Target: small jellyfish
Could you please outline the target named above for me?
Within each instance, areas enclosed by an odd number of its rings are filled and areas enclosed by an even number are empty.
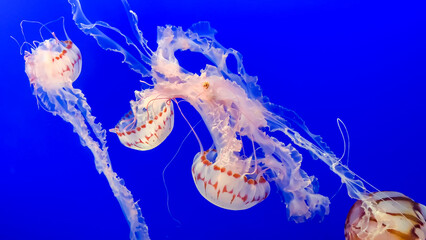
[[[31,84],[43,86],[43,88],[52,90],[53,91],[57,90],[75,81],[81,72],[81,55],[79,50],[76,45],[69,40],[65,41],[61,41],[52,38],[43,42],[31,53],[25,51],[25,70],[30,79]]]
[[[117,134],[121,143],[129,148],[143,151],[152,149],[156,147],[165,140],[172,130],[174,125],[174,114],[173,105],[169,99],[159,99],[152,96],[146,98],[141,96],[139,100],[132,102],[132,109],[123,117],[112,131]]]
[[[426,207],[414,201],[408,197],[398,192],[385,192],[376,192],[369,195],[364,200],[358,200],[352,207],[347,217],[345,227],[345,236],[347,240],[422,240],[426,239]]]

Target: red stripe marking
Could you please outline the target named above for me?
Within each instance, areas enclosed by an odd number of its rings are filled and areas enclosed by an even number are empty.
[[[231,205],[234,200],[236,196],[235,194],[234,194],[230,202]]]
[[[238,193],[238,197],[239,197],[244,201],[242,202],[246,202],[246,201],[248,197],[246,194],[244,197],[241,197]]]

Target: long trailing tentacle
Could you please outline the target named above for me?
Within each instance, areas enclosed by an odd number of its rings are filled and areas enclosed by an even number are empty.
[[[101,31],[98,26],[106,28],[114,31],[124,37],[127,44],[134,47],[139,53],[142,60],[145,64],[150,65],[150,57],[143,54],[131,40],[117,29],[104,22],[99,21],[94,23],[90,22],[83,13],[80,2],[77,0],[68,0],[72,7],[73,18],[78,28],[86,34],[91,36],[95,38],[99,46],[104,49],[107,50],[121,53],[124,57],[123,62],[127,63],[131,69],[145,77],[150,77],[150,71],[137,59],[130,53],[117,43]]]
[[[88,147],[94,155],[96,167],[99,173],[103,173],[107,180],[125,215],[131,230],[130,233],[130,239],[135,240],[149,240],[148,230],[140,208],[133,198],[132,194],[126,187],[123,180],[113,171],[107,150],[105,132],[102,128],[100,123],[95,123],[95,117],[91,115],[90,108],[83,94],[79,89],[67,88],[54,93],[46,92],[40,87],[36,87],[34,93],[37,97],[44,108],[53,114],[58,115],[64,120],[72,124],[75,132],[79,135],[82,145]],[[97,139],[97,141],[90,136],[89,126],[93,132]]]

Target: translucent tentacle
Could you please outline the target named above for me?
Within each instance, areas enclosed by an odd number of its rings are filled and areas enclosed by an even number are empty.
[[[269,122],[269,127],[272,132],[277,131],[283,132],[285,134],[291,139],[294,144],[309,151],[313,156],[319,159],[325,163],[330,167],[330,170],[337,174],[346,185],[349,196],[356,199],[362,199],[364,195],[368,192],[364,185],[362,181],[356,178],[356,174],[352,172],[349,168],[342,164],[339,159],[331,152],[325,144],[321,144],[322,142],[321,137],[311,134],[305,125],[301,126],[304,131],[316,141],[319,146],[309,141],[305,138],[298,132],[286,125],[286,121],[282,118],[277,115],[271,116],[268,118]],[[322,145],[325,148],[321,148]]]
[[[107,180],[124,213],[130,227],[130,239],[135,240],[145,240],[149,239],[148,230],[140,208],[134,201],[131,192],[125,187],[124,182],[113,170],[110,161],[106,145],[105,133],[100,124],[95,124],[95,117],[91,115],[89,106],[83,94],[79,89],[67,88],[61,89],[53,93],[47,92],[40,87],[34,87],[34,93],[38,99],[43,108],[55,115],[59,115],[64,120],[72,124],[74,131],[79,135],[82,145],[88,147],[94,155],[96,167],[99,173],[103,173]],[[91,136],[86,120],[98,140],[94,140]]]
[[[143,37],[143,33],[140,30],[138,26],[138,17],[136,13],[131,10],[130,5],[129,5],[127,0],[122,0],[122,3],[125,9],[127,15],[133,32],[135,36],[138,40],[141,45],[149,56],[153,55],[153,51],[148,47],[147,43],[148,41]]]
[[[274,153],[275,159],[265,162],[265,165],[272,170],[275,176],[271,177],[271,178],[277,185],[280,190],[281,196],[287,207],[288,218],[297,222],[303,222],[318,215],[320,219],[329,214],[329,206],[330,202],[328,198],[319,194],[318,193],[319,184],[314,176],[309,176],[305,171],[301,169],[302,159],[302,155],[291,144],[285,145],[273,137]]]
[[[107,50],[121,53],[124,57],[123,62],[127,63],[131,69],[137,72],[143,76],[150,76],[150,71],[130,53],[117,43],[109,37],[104,34],[97,26],[101,26],[114,31],[118,33],[125,38],[127,44],[133,46],[138,51],[143,62],[149,65],[150,63],[150,58],[142,53],[132,41],[128,37],[123,34],[116,28],[112,27],[108,24],[104,22],[97,22],[93,24],[87,19],[83,12],[79,0],[68,0],[72,7],[73,20],[74,20],[78,28],[86,34],[91,36],[95,38],[99,46],[104,49]]]

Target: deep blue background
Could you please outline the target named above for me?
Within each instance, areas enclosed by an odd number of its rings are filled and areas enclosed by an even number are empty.
[[[322,136],[339,156],[342,152],[342,141],[335,122],[339,116],[347,125],[351,139],[350,168],[380,189],[400,191],[419,202],[426,203],[425,183],[426,105],[426,65],[425,4],[419,1],[317,0],[225,0],[215,1],[131,0],[130,4],[139,15],[140,26],[152,49],[156,48],[156,26],[171,24],[188,28],[192,23],[207,19],[218,32],[217,39],[226,47],[235,48],[243,54],[247,73],[259,76],[259,83],[271,101],[294,110],[302,117],[313,132]],[[47,22],[62,16],[66,18],[66,28],[70,37],[80,49],[83,56],[83,71],[73,86],[83,90],[95,115],[106,129],[112,128],[129,106],[128,101],[134,98],[133,91],[139,89],[139,76],[121,62],[121,55],[101,50],[93,39],[80,32],[71,19],[71,9],[66,0],[12,1],[3,0],[0,9],[0,74],[0,125],[2,129],[0,136],[0,239],[128,239],[128,226],[104,178],[96,172],[92,156],[88,149],[82,147],[70,125],[46,112],[38,109],[24,70],[24,60],[10,34],[22,41],[19,24],[22,19]],[[139,152],[123,147],[113,134],[107,133],[113,167],[139,201],[153,239],[344,239],[343,231],[346,215],[354,200],[350,199],[343,189],[332,201],[330,214],[321,224],[316,221],[300,224],[286,221],[285,209],[274,189],[268,199],[252,209],[237,212],[220,209],[204,200],[197,191],[191,178],[190,167],[198,147],[193,135],[184,143],[181,151],[165,174],[170,196],[170,212],[183,223],[179,225],[172,220],[166,205],[166,192],[162,182],[162,171],[174,154],[189,128],[180,115],[176,114],[175,128],[164,144],[149,152]],[[81,3],[90,20],[105,20],[131,36],[127,18],[119,1],[87,1]],[[302,152],[305,156],[303,168],[320,179],[320,192],[331,197],[341,183],[322,162],[312,160],[306,152]],[[185,68],[196,70],[202,66],[198,60],[203,58],[185,53],[182,64]],[[190,106],[182,104],[185,114],[194,125],[200,118]],[[24,27],[28,38],[40,40],[36,34],[37,26],[29,24]],[[198,131],[207,147],[211,140],[201,126]],[[51,26],[54,31],[61,32],[59,24]]]

